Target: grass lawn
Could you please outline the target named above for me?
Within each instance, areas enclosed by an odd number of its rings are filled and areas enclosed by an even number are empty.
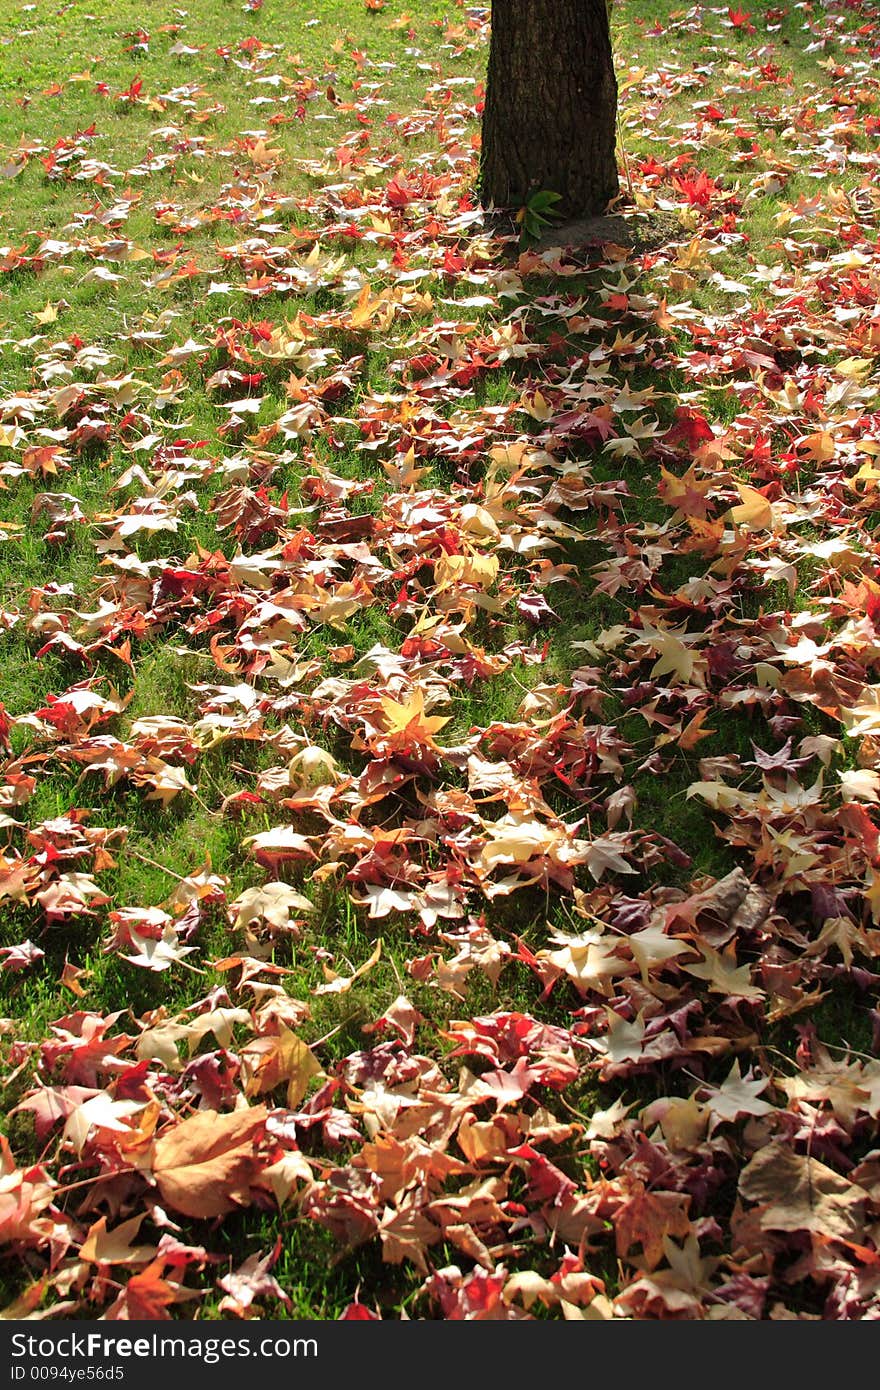
[[[617,0],[612,17],[620,87],[621,201],[640,246],[542,250],[501,235],[479,210],[475,190],[489,10],[455,3],[344,0],[37,3],[0,5],[0,733],[0,992],[4,1162],[17,1210],[0,1214],[0,1272],[11,1317],[340,1317],[354,1306],[385,1317],[863,1317],[875,1306],[876,956],[880,953],[877,574],[879,24],[867,0],[727,9]],[[831,1172],[837,1215],[830,1244],[809,1213],[774,1222],[773,1205]]]

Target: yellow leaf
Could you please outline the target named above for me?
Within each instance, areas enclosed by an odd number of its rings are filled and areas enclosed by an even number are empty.
[[[354,329],[364,328],[370,323],[384,302],[383,295],[372,296],[369,286],[365,284],[350,315],[350,327]]]
[[[295,1109],[304,1096],[313,1078],[324,1073],[314,1054],[298,1036],[282,1025],[278,1035],[258,1037],[241,1049],[241,1055],[247,1077],[244,1093],[249,1096],[260,1095],[273,1091],[281,1084],[287,1083],[286,1103],[289,1109]]]
[[[130,1265],[147,1263],[155,1254],[155,1246],[135,1246],[131,1244],[137,1234],[145,1216],[143,1212],[108,1231],[106,1217],[101,1217],[90,1228],[79,1252],[79,1259],[98,1264]]]
[[[248,150],[248,158],[259,168],[267,168],[280,162],[283,158],[283,153],[278,147],[269,147],[267,143],[263,138],[258,138]]]
[[[472,585],[485,591],[490,588],[497,578],[499,569],[499,561],[497,556],[476,554],[471,556],[450,554],[444,554],[435,562],[434,577],[439,590],[457,584],[465,584]]]
[[[709,243],[698,236],[676,252],[675,263],[681,269],[687,271],[708,269],[711,264],[707,256]]]
[[[822,430],[803,437],[797,443],[798,450],[803,452],[813,461],[819,464],[829,463],[835,458],[835,445],[833,436],[830,431]]]
[[[875,872],[873,868],[868,869],[868,879],[864,889],[864,896],[871,910],[872,919],[875,924],[880,923],[880,873]]]
[[[533,418],[541,422],[545,422],[553,418],[554,410],[552,406],[538,389],[533,394],[524,396],[521,402],[521,409]]]
[[[281,1037],[284,1051],[284,1058],[287,1070],[287,1104],[289,1109],[295,1109],[306,1093],[311,1079],[324,1073],[321,1066],[314,1054],[303,1041],[290,1031],[282,1027]]]
[[[702,685],[704,681],[703,669],[705,665],[704,659],[690,651],[682,636],[688,636],[684,628],[674,631],[655,627],[644,622],[640,636],[659,654],[651,672],[652,677],[656,679],[664,675],[670,676],[674,681],[685,684],[693,682]]]
[[[730,509],[727,518],[732,524],[745,526],[751,530],[759,530],[771,528],[773,524],[773,514],[771,505],[763,495],[754,489],[738,482],[737,487],[742,500],[741,504]]]
[[[449,722],[448,718],[425,715],[423,691],[419,688],[415,690],[403,704],[383,696],[381,703],[386,732],[394,734],[406,732],[416,739],[418,732],[433,736]]]
[[[835,365],[834,370],[836,374],[850,380],[859,381],[866,377],[871,371],[873,363],[870,359],[857,358],[853,357],[845,359]]]

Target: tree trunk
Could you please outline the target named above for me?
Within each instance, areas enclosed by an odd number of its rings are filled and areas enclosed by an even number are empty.
[[[482,135],[480,190],[483,205],[519,209],[536,191],[552,191],[562,195],[556,210],[567,218],[600,214],[619,191],[615,149],[617,95],[606,0],[492,0],[492,28]]]

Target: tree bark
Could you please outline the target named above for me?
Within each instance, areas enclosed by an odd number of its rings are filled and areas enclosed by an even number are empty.
[[[546,190],[562,195],[556,210],[565,217],[587,216],[602,212],[619,191],[615,149],[617,97],[606,0],[492,0],[492,27],[482,134],[480,193],[483,205],[519,209],[536,192]]]

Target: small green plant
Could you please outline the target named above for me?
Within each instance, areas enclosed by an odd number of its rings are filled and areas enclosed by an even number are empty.
[[[519,209],[515,219],[521,228],[521,246],[532,245],[539,240],[544,228],[561,219],[561,214],[555,206],[561,201],[562,194],[549,190],[539,190],[530,197],[524,206]]]

